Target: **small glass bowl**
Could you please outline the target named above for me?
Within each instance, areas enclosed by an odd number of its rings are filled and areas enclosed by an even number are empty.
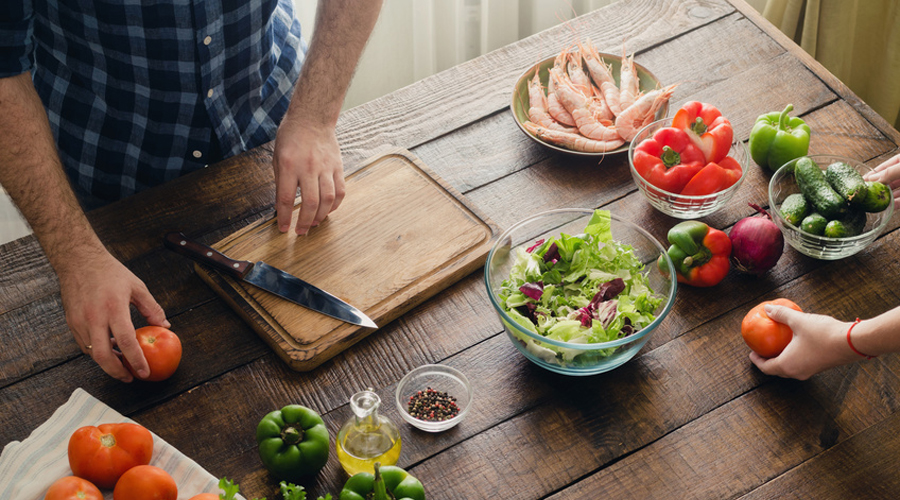
[[[780,213],[780,207],[785,198],[791,194],[800,192],[792,173],[797,160],[791,160],[778,169],[771,177],[768,191],[770,208],[769,212],[776,224],[781,230],[787,243],[802,254],[821,260],[837,260],[856,254],[872,243],[884,229],[892,217],[894,208],[893,202],[883,211],[875,213],[867,213],[866,231],[856,236],[843,238],[834,238],[816,235],[805,232],[785,220]],[[863,162],[845,157],[833,155],[811,155],[807,157],[811,159],[824,171],[830,163],[841,161],[850,165],[863,175],[872,170]]]
[[[423,431],[432,432],[440,432],[454,427],[464,419],[471,406],[473,395],[473,389],[466,376],[458,370],[445,365],[435,364],[429,364],[420,366],[406,374],[397,385],[395,396],[395,401],[399,412],[403,420]],[[412,416],[408,410],[408,403],[411,397],[418,391],[423,391],[430,387],[435,390],[443,392],[456,399],[456,403],[459,408],[459,413],[451,419],[440,421],[425,421]]]
[[[683,195],[669,192],[654,186],[641,176],[634,167],[633,157],[635,148],[644,140],[651,137],[658,129],[671,126],[672,118],[664,118],[642,128],[631,142],[628,155],[631,174],[640,191],[653,207],[665,214],[680,219],[694,219],[714,213],[724,207],[735,194],[745,179],[749,160],[749,155],[745,146],[740,140],[733,141],[729,153],[740,165],[742,170],[741,178],[727,189],[712,194],[699,196]]]

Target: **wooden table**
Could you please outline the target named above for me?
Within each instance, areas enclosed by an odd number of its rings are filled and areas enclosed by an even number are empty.
[[[767,377],[752,366],[739,333],[740,319],[759,300],[788,296],[809,310],[848,320],[874,316],[900,304],[895,284],[900,271],[900,233],[896,217],[869,250],[837,262],[816,261],[788,248],[776,268],[760,279],[732,273],[715,289],[679,288],[673,311],[635,359],[613,372],[581,379],[555,375],[527,362],[512,346],[488,300],[481,272],[474,272],[312,372],[292,372],[194,272],[190,261],[163,248],[161,235],[176,228],[209,244],[273,213],[271,147],[263,147],[90,213],[92,223],[109,249],[146,282],[184,341],[185,355],[178,373],[166,383],[125,385],[108,377],[76,347],[66,326],[56,280],[36,241],[30,236],[0,247],[0,444],[25,438],[79,387],[146,426],[215,475],[236,479],[246,496],[273,496],[277,481],[262,468],[253,432],[263,414],[293,402],[321,412],[334,435],[350,413],[347,402],[353,392],[371,385],[385,400],[384,413],[400,424],[404,449],[399,463],[424,481],[430,499],[645,498],[900,497],[900,357],[889,355],[828,371],[804,382]],[[635,189],[624,153],[600,162],[552,153],[530,141],[515,125],[508,107],[514,82],[524,69],[581,37],[590,37],[602,52],[620,52],[622,42],[665,83],[678,83],[672,109],[691,99],[714,103],[731,119],[737,135],[745,141],[757,115],[791,104],[814,130],[810,153],[835,153],[862,159],[872,166],[897,153],[900,135],[841,83],[741,0],[622,1],[458,66],[342,114],[338,129],[347,173],[387,144],[409,149],[502,228],[541,210],[573,206],[607,208],[647,227],[660,241],[676,221],[654,210]],[[472,412],[460,426],[439,435],[422,433],[401,422],[390,400],[397,382],[409,370],[424,363],[442,363],[462,369],[474,382],[477,394]],[[724,229],[753,212],[747,202],[766,203],[768,173],[753,165],[731,206],[703,220]],[[309,487],[314,494],[337,493],[346,479],[333,452],[328,465]]]

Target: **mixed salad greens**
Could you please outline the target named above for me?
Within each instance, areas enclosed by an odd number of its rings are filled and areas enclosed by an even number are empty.
[[[664,299],[650,288],[644,265],[635,255],[632,247],[615,241],[612,236],[610,211],[596,209],[583,233],[576,235],[561,234],[556,238],[537,241],[531,248],[517,247],[509,278],[503,281],[497,295],[508,316],[524,328],[545,338],[572,343],[589,344],[611,341],[627,336],[651,323],[655,318],[654,313]],[[594,363],[597,359],[612,355],[617,347],[587,351],[541,343],[512,329],[513,333],[524,342],[529,351],[547,362],[576,366]]]

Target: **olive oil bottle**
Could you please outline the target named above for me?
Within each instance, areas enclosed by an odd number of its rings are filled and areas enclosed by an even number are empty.
[[[350,407],[354,414],[340,429],[336,442],[337,455],[344,470],[351,476],[360,472],[374,473],[374,464],[379,461],[381,465],[393,465],[398,462],[401,449],[401,440],[398,427],[387,418],[378,414],[378,409],[381,403],[380,397],[370,389],[355,393],[350,400]]]

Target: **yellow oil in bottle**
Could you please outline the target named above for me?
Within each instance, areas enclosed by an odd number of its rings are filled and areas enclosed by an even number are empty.
[[[351,476],[360,472],[374,473],[374,465],[377,461],[382,465],[393,465],[398,462],[401,450],[401,440],[399,430],[393,422],[377,413],[381,402],[380,397],[370,389],[355,394],[351,397],[350,406],[354,416],[347,420],[338,433],[336,441],[336,449],[339,461],[346,472]]]
[[[394,439],[381,429],[376,429],[372,432],[367,432],[363,429],[351,429],[342,441],[338,440],[336,446],[338,458],[344,470],[351,476],[360,472],[374,473],[374,465],[377,461],[382,465],[393,465],[398,462],[401,450],[401,440],[399,436]]]

